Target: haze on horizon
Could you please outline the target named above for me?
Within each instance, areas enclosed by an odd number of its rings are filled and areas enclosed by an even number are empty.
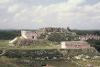
[[[0,29],[34,29],[44,27],[62,27],[67,28],[67,26],[73,29],[100,29],[100,0],[0,0]]]

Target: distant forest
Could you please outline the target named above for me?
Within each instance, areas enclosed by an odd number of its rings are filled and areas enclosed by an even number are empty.
[[[73,30],[72,31],[77,33],[75,34],[82,35],[90,34],[95,35],[99,35],[100,37],[100,30]]]
[[[16,36],[20,36],[20,30],[0,30],[0,40],[9,40],[15,38]]]
[[[15,38],[16,37],[21,35],[21,30],[0,30],[0,40],[10,40]],[[28,30],[31,31],[35,31],[33,30]],[[26,28],[25,30],[27,30]],[[23,28],[23,30],[24,30],[24,29]]]

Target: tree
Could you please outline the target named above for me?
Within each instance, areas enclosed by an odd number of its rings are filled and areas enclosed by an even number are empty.
[[[64,33],[53,33],[47,36],[49,37],[47,38],[48,40],[58,42],[67,40],[66,39],[66,37]]]

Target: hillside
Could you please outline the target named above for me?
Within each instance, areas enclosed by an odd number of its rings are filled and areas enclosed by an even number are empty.
[[[75,41],[73,42],[78,41],[78,34],[76,34],[76,33],[72,31],[67,29],[57,28],[41,28],[43,29],[36,30],[35,29],[35,33],[38,33],[39,37],[35,40],[26,39],[22,37],[20,31],[15,33],[14,31],[11,33],[5,32],[4,34],[7,34],[5,38],[1,40],[0,41],[0,66],[5,67],[33,67],[31,66],[36,67],[42,67],[47,64],[54,67],[62,67],[63,64],[63,67],[67,67],[65,66],[72,67],[79,67],[84,66],[82,67],[87,67],[88,64],[92,64],[94,66],[100,66],[100,54],[95,48],[81,49],[62,49],[61,47],[61,43],[59,42],[64,41],[68,41],[70,42],[74,40]],[[8,42],[13,39],[11,38],[17,38],[16,41],[13,42],[13,46],[9,46],[9,44],[12,44]],[[95,41],[94,43],[94,41],[88,41],[90,46],[91,43],[91,45],[94,44],[95,46],[95,42],[97,45],[100,41],[97,42]],[[30,32],[34,32],[34,31],[32,31]],[[3,34],[1,35],[5,36]],[[10,34],[10,39],[9,37]]]

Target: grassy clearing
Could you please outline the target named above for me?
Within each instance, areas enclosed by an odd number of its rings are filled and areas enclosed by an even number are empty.
[[[8,47],[8,40],[0,40],[0,48],[2,49],[3,48],[7,50],[34,50],[47,49],[51,49],[49,50],[54,49],[60,49],[60,45],[59,47],[58,43],[46,42],[37,42],[32,44],[28,46],[20,46]],[[2,56],[0,58],[0,67],[33,67],[29,65],[33,65],[35,63],[30,64],[29,62],[29,64],[23,63],[16,63],[18,60],[18,62],[23,59],[13,58],[9,58]],[[50,66],[59,67],[78,67],[77,64],[74,63],[70,61],[71,62],[57,61],[48,61],[48,64],[52,65]],[[85,61],[81,60],[74,60],[75,62],[80,64],[84,66],[85,67],[87,66],[85,65],[92,64],[95,66],[99,66],[98,67],[100,66],[100,60],[93,60],[89,59]],[[39,64],[41,63],[36,63]],[[33,59],[32,61],[34,61]],[[45,62],[47,62],[46,60]]]
[[[100,67],[100,60],[95,60],[87,59],[86,61],[80,60],[74,60],[76,63],[75,63],[71,61],[66,62],[63,60],[53,60],[49,61],[51,60],[47,61],[49,60],[43,61],[38,61],[40,60],[35,61],[30,59],[27,59],[23,58],[25,59],[19,58],[21,59],[17,58],[8,58],[4,56],[0,57],[0,67],[44,67],[42,66],[41,66],[41,62],[44,63],[48,64],[49,65],[52,67],[87,67],[88,64],[91,64],[95,67]],[[81,64],[83,66],[80,66],[76,64],[77,63]],[[67,60],[66,59],[66,61],[67,61]],[[49,66],[48,65],[48,67],[49,67]]]
[[[0,40],[0,47],[7,47],[8,45],[9,40]]]
[[[9,42],[8,44],[9,40],[0,40],[0,48],[3,49],[1,48],[6,49],[14,49],[27,50],[33,50],[37,49],[35,50],[42,49],[60,49],[60,45],[57,44],[59,43],[47,41],[41,41],[33,42],[32,44],[25,46],[14,46],[12,47],[8,46]]]

